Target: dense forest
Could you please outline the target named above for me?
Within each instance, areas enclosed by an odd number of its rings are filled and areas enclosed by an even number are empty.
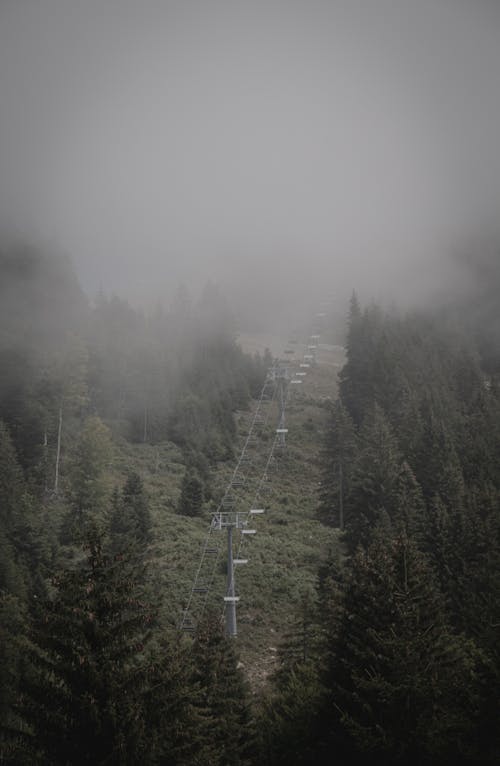
[[[499,755],[500,625],[500,352],[493,274],[487,279],[487,294],[407,315],[351,299],[346,332],[346,363],[341,372],[336,399],[324,404],[325,434],[321,448],[322,480],[315,500],[317,535],[334,526],[339,544],[317,563],[317,589],[304,598],[279,646],[276,668],[263,689],[253,692],[238,657],[238,641],[225,639],[218,615],[208,614],[192,639],[177,634],[178,615],[169,611],[169,595],[158,587],[154,550],[156,529],[142,475],[136,469],[123,471],[119,481],[110,469],[115,454],[129,445],[174,443],[182,456],[183,476],[175,513],[187,517],[206,513],[215,492],[213,478],[218,465],[232,463],[237,443],[236,413],[252,407],[272,358],[245,355],[236,342],[232,315],[217,287],[209,284],[196,302],[181,288],[170,310],[159,307],[147,316],[119,298],[101,294],[90,304],[67,260],[25,248],[0,254],[0,711],[1,721],[0,764],[165,764],[177,766],[237,766],[323,763],[456,764],[497,763]]]

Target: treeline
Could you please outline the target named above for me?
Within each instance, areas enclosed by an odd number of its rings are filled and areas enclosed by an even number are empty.
[[[208,615],[193,641],[179,639],[173,615],[163,615],[169,597],[157,588],[155,529],[142,479],[132,470],[114,490],[109,484],[108,463],[117,438],[155,443],[170,438],[182,449],[186,465],[179,510],[188,515],[201,508],[211,464],[231,457],[235,434],[233,414],[260,386],[266,361],[242,355],[227,329],[231,322],[220,298],[210,287],[194,308],[184,293],[172,309],[147,318],[119,299],[102,296],[89,307],[67,262],[27,252],[2,256],[2,309],[0,422],[0,764],[131,764],[187,766],[289,766],[315,763],[458,764],[497,763],[500,750],[498,721],[500,594],[500,392],[495,345],[475,314],[471,328],[451,310],[402,317],[373,306],[362,309],[353,296],[348,323],[347,358],[325,439],[317,522],[339,528],[339,545],[319,569],[317,591],[305,595],[293,627],[281,645],[277,670],[264,694],[251,697],[233,643],[222,637],[219,616]]]
[[[178,444],[193,461],[206,468],[211,461],[232,458],[235,429],[233,415],[236,409],[244,407],[261,386],[269,360],[245,355],[235,342],[234,322],[218,287],[208,284],[195,305],[181,287],[169,311],[159,306],[149,317],[118,297],[100,294],[90,306],[67,259],[24,248],[0,254],[0,418],[9,429],[21,465],[37,482],[57,491],[61,457],[83,417],[98,416],[114,433],[132,441],[153,443],[170,440]]]
[[[222,635],[219,617],[208,616],[194,643],[179,643],[176,614],[164,615],[170,598],[161,592],[155,562],[157,543],[148,497],[141,478],[132,468],[112,486],[109,467],[123,442],[175,442],[183,454],[186,471],[179,511],[188,515],[199,512],[210,488],[209,475],[216,461],[232,459],[236,435],[234,416],[260,390],[269,360],[245,355],[235,342],[232,320],[218,289],[209,285],[194,306],[185,291],[179,291],[173,307],[146,316],[117,297],[100,296],[89,306],[68,260],[25,249],[0,255],[0,763],[39,764],[220,764],[245,763],[254,744],[246,685],[234,651]]]
[[[483,344],[489,362],[485,366],[477,344],[479,326],[469,327],[451,311],[402,317],[371,306],[362,310],[355,295],[351,302],[347,342],[347,362],[341,373],[339,398],[331,408],[330,423],[324,449],[319,517],[326,524],[341,528],[345,557],[334,557],[321,568],[315,606],[307,622],[303,615],[284,650],[273,701],[275,736],[270,739],[270,764],[330,763],[334,753],[337,763],[473,764],[497,762],[500,753],[499,728],[500,657],[498,647],[500,618],[500,390],[493,344]]]
[[[157,597],[152,586],[153,574],[148,563],[148,518],[139,512],[142,502],[137,477],[130,479],[119,497],[115,497],[111,517],[85,523],[77,560],[52,575],[49,582],[50,592],[24,602],[13,592],[2,591],[0,598],[1,626],[0,764],[61,764],[172,764],[177,766],[248,764],[256,741],[250,709],[248,690],[232,644],[221,633],[219,616],[205,619],[191,645],[180,641],[175,632],[159,622]]]

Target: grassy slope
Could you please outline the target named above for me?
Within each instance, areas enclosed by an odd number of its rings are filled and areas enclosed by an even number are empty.
[[[248,564],[237,569],[237,592],[241,599],[238,605],[238,643],[243,663],[254,688],[262,684],[274,665],[277,645],[289,626],[302,593],[313,585],[319,562],[332,547],[338,544],[337,532],[320,525],[314,518],[319,477],[319,459],[326,418],[324,401],[336,396],[336,375],[343,362],[343,352],[339,347],[321,346],[317,366],[310,369],[303,385],[295,387],[287,409],[288,447],[278,452],[269,472],[268,491],[259,505],[265,505],[266,514],[255,518],[256,535],[245,539],[241,555],[248,558]],[[119,481],[130,467],[141,473],[150,497],[157,542],[154,553],[159,575],[159,584],[164,596],[164,618],[172,624],[178,620],[184,603],[189,594],[210,520],[209,508],[201,517],[193,519],[179,516],[175,510],[184,471],[182,455],[174,445],[167,443],[157,446],[119,444],[110,479]],[[210,604],[222,614],[225,585],[224,554],[216,567],[217,575],[210,596]],[[254,447],[262,462],[267,456],[276,423],[276,411],[272,411],[267,429]],[[218,500],[233,469],[233,463],[219,466],[214,478],[214,499]],[[238,494],[238,509],[247,510],[250,506],[257,478],[261,473],[262,463],[255,470],[254,482]],[[240,443],[244,440],[252,412],[248,411],[238,415]]]

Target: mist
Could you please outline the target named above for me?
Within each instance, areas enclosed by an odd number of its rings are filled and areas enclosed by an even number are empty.
[[[170,300],[181,282],[196,291],[209,279],[217,281],[248,323],[257,313],[267,321],[325,293],[343,302],[354,286],[362,296],[409,304],[430,300],[461,283],[464,272],[453,265],[455,254],[485,236],[496,243],[500,194],[500,156],[497,145],[500,128],[500,6],[492,0],[275,1],[236,2],[189,0],[162,2],[36,0],[2,1],[0,8],[0,220],[3,231],[70,255],[86,292],[115,291],[141,305]]]

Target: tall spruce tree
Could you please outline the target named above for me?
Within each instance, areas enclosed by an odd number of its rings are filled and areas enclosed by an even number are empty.
[[[195,665],[195,679],[200,689],[200,709],[209,724],[205,731],[204,740],[204,762],[210,766],[249,766],[255,745],[255,733],[250,704],[249,690],[241,668],[233,641],[224,635],[220,619],[212,614],[199,626],[193,648],[193,658]]]
[[[131,764],[148,761],[148,741],[144,734],[145,722],[142,713],[142,696],[147,685],[146,645],[150,634],[153,615],[134,580],[133,571],[126,557],[111,558],[104,554],[102,536],[90,524],[86,530],[85,557],[76,568],[64,571],[54,579],[55,596],[41,604],[32,631],[31,671],[26,675],[18,711],[28,726],[24,732],[26,762],[49,764]]]
[[[295,619],[284,637],[278,653],[279,665],[272,679],[273,683],[272,692],[264,698],[259,721],[259,733],[260,745],[265,763],[274,766],[289,764],[294,766],[305,765],[314,761],[317,755],[317,745],[320,733],[318,729],[318,714],[320,710],[324,691],[320,678],[322,663],[323,638],[315,595],[307,591],[301,598]]]
[[[387,514],[391,519],[396,512],[398,484],[400,474],[401,456],[395,436],[382,410],[376,405],[367,417],[359,434],[359,448],[352,474],[351,487],[346,510],[346,525],[349,545],[353,551],[358,544],[366,545],[370,538],[371,529]]]
[[[182,481],[180,499],[179,497],[178,511],[181,515],[192,516],[196,516],[200,514],[202,510],[204,497],[203,486],[202,480],[192,468],[187,468]]]
[[[71,511],[68,521],[67,527],[74,526],[78,529],[82,529],[87,521],[94,521],[103,517],[106,509],[108,489],[104,477],[104,470],[112,450],[111,435],[109,429],[102,422],[99,417],[88,417],[85,422],[77,444],[69,473],[70,482],[69,497],[71,504]]]
[[[324,523],[336,526],[343,530],[345,525],[344,512],[346,501],[351,489],[353,467],[355,460],[357,445],[356,433],[353,422],[348,412],[339,400],[333,406],[324,445],[322,457],[322,470],[320,492],[319,517]]]
[[[391,538],[385,529],[383,534],[376,533],[367,550],[359,550],[353,559],[350,579],[346,591],[343,622],[333,648],[328,681],[331,692],[329,706],[332,739],[349,759],[383,758],[386,763],[474,762],[470,733],[477,721],[478,653],[473,643],[453,633],[447,622],[441,597],[434,583],[431,570],[424,556],[404,533]]]
[[[110,532],[112,549],[116,551],[124,551],[132,547],[143,549],[150,543],[152,535],[152,520],[144,487],[141,477],[135,472],[130,472],[121,493],[116,493],[113,498],[110,525]]]

